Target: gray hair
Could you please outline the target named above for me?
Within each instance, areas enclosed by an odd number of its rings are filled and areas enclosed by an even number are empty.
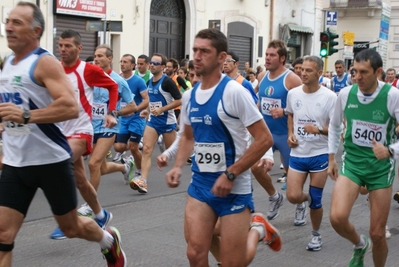
[[[37,27],[41,27],[41,31],[39,35],[39,39],[41,38],[45,28],[45,23],[43,15],[39,7],[31,2],[21,1],[16,5],[19,6],[28,6],[32,8],[33,10],[33,17],[30,27],[31,25],[31,29],[33,29]]]
[[[324,66],[324,62],[323,61],[320,57],[316,56],[305,56],[303,60],[306,61],[308,61],[316,63],[316,67],[317,71],[323,71]]]

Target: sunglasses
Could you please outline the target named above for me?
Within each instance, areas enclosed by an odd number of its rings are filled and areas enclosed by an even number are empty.
[[[229,58],[225,60],[226,64],[227,62],[231,62],[235,63],[237,61],[231,58]]]
[[[159,66],[163,63],[160,62],[150,61],[150,66],[151,64],[155,66]]]

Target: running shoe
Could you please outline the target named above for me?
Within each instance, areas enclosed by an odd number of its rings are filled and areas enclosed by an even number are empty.
[[[165,146],[163,141],[163,137],[164,136],[160,135],[157,141],[157,143],[159,147],[161,153],[163,153],[165,150]]]
[[[277,182],[281,183],[285,183],[286,182],[286,178],[287,174],[285,172],[282,176],[277,179]]]
[[[87,217],[91,217],[93,216],[93,212],[90,206],[86,203],[85,203],[77,210],[78,214],[78,215]]]
[[[399,191],[395,193],[393,197],[393,199],[399,203]]]
[[[111,159],[112,157],[112,152],[111,151],[107,151],[109,152],[107,153],[106,158]]]
[[[116,153],[113,159],[113,162],[120,162],[122,158],[126,153],[126,151],[122,152],[123,153],[118,152]]]
[[[287,185],[285,182],[281,188],[281,190],[285,191],[287,187]]]
[[[294,223],[295,226],[302,226],[306,224],[306,219],[307,211],[306,206],[304,201],[302,204],[297,204],[296,207]]]
[[[107,266],[110,267],[127,267],[127,261],[126,256],[124,252],[121,247],[121,239],[120,232],[114,227],[109,227],[105,230],[111,234],[114,240],[112,246],[108,249],[103,249],[102,252],[107,262]]]
[[[284,169],[284,167],[282,163],[281,163],[279,168],[282,169]]]
[[[316,236],[317,235],[313,235],[311,240],[307,246],[306,249],[309,251],[319,251],[321,249],[322,245],[322,240],[320,235]]]
[[[125,172],[123,172],[123,177],[126,185],[128,185],[131,180],[133,179],[132,174],[134,170],[135,164],[133,158],[134,157],[129,157],[124,161]]]
[[[276,200],[272,200],[274,199],[271,197],[269,197],[269,210],[267,213],[267,219],[269,220],[273,220],[277,218],[279,214],[279,208],[283,205],[284,199],[284,195],[279,192],[278,191],[278,196]]]
[[[130,181],[130,187],[134,190],[136,190],[140,193],[147,193],[148,191],[147,184],[145,180],[140,176],[136,177]]]
[[[265,232],[265,236],[262,241],[269,246],[272,250],[276,251],[280,251],[282,246],[282,242],[279,231],[271,224],[267,221],[262,213],[254,213],[253,212],[252,217],[251,227],[254,226],[261,226],[264,228]]]
[[[350,261],[349,266],[350,267],[364,267],[364,256],[368,249],[370,244],[370,238],[362,234],[361,237],[365,240],[365,244],[363,248],[354,248],[353,251],[353,255]]]
[[[386,234],[385,232],[386,239],[390,239],[392,235],[388,226],[386,224]]]
[[[58,227],[50,234],[50,238],[56,240],[61,240],[66,239],[66,237],[64,233],[63,233],[59,227]]]
[[[113,217],[112,213],[104,209],[103,208],[104,215],[105,215],[103,219],[98,219],[96,218],[94,219],[97,223],[102,229],[105,229],[106,227],[112,219]]]

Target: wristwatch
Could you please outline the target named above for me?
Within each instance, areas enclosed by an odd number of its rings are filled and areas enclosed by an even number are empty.
[[[27,124],[29,122],[31,115],[30,116],[30,111],[28,110],[24,110],[23,115],[22,113],[22,117],[24,120],[24,124]]]
[[[235,174],[230,172],[226,170],[224,173],[227,177],[228,180],[233,181],[237,178],[236,177]]]
[[[284,109],[283,107],[283,112],[285,116],[288,116],[288,112],[285,107]]]
[[[323,127],[322,126],[318,126],[319,135],[320,134],[324,133],[323,132]]]
[[[114,110],[111,110],[107,112],[107,114],[113,116],[115,118],[119,117],[118,116],[118,112]]]

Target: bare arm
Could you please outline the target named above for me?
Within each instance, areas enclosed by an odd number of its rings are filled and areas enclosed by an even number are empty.
[[[39,59],[34,72],[34,77],[39,84],[47,88],[47,89],[54,100],[49,106],[39,109],[31,110],[31,117],[29,121],[31,123],[52,123],[64,121],[77,118],[79,113],[78,106],[73,87],[70,81],[67,77],[60,63],[55,58],[46,55]],[[5,120],[20,123],[24,122],[22,115],[24,111],[12,103],[3,103],[0,108],[0,116]]]

